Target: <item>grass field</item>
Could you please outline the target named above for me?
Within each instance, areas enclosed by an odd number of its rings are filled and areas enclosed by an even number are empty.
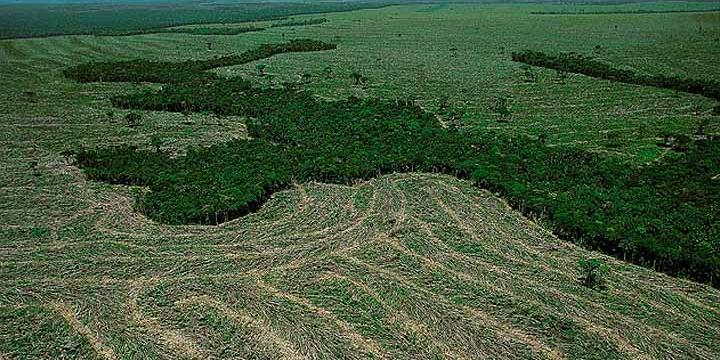
[[[288,358],[292,359],[337,358],[576,358],[580,359],[643,358],[717,359],[720,349],[720,292],[707,286],[659,274],[564,242],[514,211],[494,195],[453,177],[427,174],[388,175],[351,186],[306,183],[278,193],[256,213],[218,226],[170,226],[151,222],[133,209],[133,198],[144,189],[91,182],[61,154],[64,150],[120,144],[148,145],[153,137],[162,138],[162,150],[181,156],[190,146],[203,146],[248,137],[243,118],[194,113],[143,112],[143,126],[127,127],[122,117],[129,111],[112,108],[109,97],[159,85],[143,84],[75,83],[61,76],[64,68],[92,60],[151,59],[169,61],[211,58],[300,37],[338,43],[336,52],[283,54],[263,61],[269,76],[257,77],[255,63],[213,70],[222,75],[243,75],[262,85],[310,79],[306,87],[323,98],[367,97],[410,98],[433,112],[445,101],[469,136],[491,130],[507,134],[548,134],[549,146],[575,145],[635,164],[651,162],[668,155],[656,142],[666,132],[693,134],[699,122],[706,120],[708,134],[720,134],[720,120],[710,112],[717,103],[701,96],[570,75],[563,79],[551,70],[532,68],[532,76],[509,57],[513,51],[580,52],[643,73],[720,80],[720,16],[716,13],[609,14],[599,15],[533,15],[565,9],[555,5],[473,5],[433,4],[322,14],[328,21],[319,25],[271,28],[271,22],[251,23],[267,30],[228,36],[157,34],[115,37],[71,36],[0,41],[0,283],[0,358]],[[610,266],[606,290],[591,290],[579,284],[578,259],[600,258]],[[507,99],[511,115],[502,118],[493,107],[499,97]],[[642,4],[616,8],[673,10],[668,5]],[[349,75],[355,70],[369,79],[365,85],[352,85]],[[607,11],[608,5],[582,7]],[[245,27],[249,24],[197,26]],[[713,3],[690,7],[713,8]]]

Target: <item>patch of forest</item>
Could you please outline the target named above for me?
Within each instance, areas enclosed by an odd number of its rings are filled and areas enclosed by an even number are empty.
[[[173,158],[159,150],[144,150],[128,146],[80,150],[75,153],[77,163],[91,179],[118,184],[144,185],[151,189],[137,200],[137,208],[152,219],[169,224],[217,224],[254,211],[275,192],[296,182],[317,181],[346,184],[392,172],[440,172],[471,180],[480,186],[502,194],[513,206],[529,216],[545,219],[560,237],[660,270],[720,285],[720,207],[720,139],[711,137],[685,139],[662,160],[646,165],[630,165],[616,158],[569,146],[547,147],[543,138],[510,137],[489,133],[473,137],[451,126],[446,128],[436,118],[408,101],[351,98],[339,101],[323,101],[295,86],[260,88],[241,78],[216,78],[209,82],[170,81],[159,91],[142,92],[112,99],[115,105],[124,108],[188,112],[213,112],[218,114],[246,116],[251,140],[236,140],[206,148],[191,149],[185,156]]]
[[[688,79],[663,75],[650,75],[640,74],[630,70],[618,69],[607,63],[576,53],[563,53],[555,55],[529,50],[512,54],[512,60],[534,66],[542,67],[564,72],[580,74],[602,79],[637,85],[650,86],[701,95],[720,101],[720,82],[712,80]]]
[[[142,60],[137,60],[106,62],[92,62],[82,64],[65,69],[63,75],[78,82],[141,82],[164,83],[175,83],[193,81],[206,81],[217,78],[215,74],[205,71],[210,69],[243,64],[273,56],[279,54],[293,52],[308,52],[330,50],[335,49],[336,45],[308,39],[296,39],[286,43],[276,44],[265,44],[253,49],[238,54],[202,60],[190,60],[182,62],[173,62]]]

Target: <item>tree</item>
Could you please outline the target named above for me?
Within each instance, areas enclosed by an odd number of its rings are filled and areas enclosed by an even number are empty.
[[[264,76],[266,75],[265,71],[266,67],[266,64],[261,63],[257,63],[255,67],[259,76]]]
[[[132,127],[140,125],[140,121],[142,117],[142,115],[138,113],[135,112],[131,112],[127,114],[126,113],[125,118],[126,122],[129,127]]]
[[[590,258],[588,259],[581,259],[578,263],[581,275],[579,279],[582,285],[588,287],[588,288],[601,289],[605,287],[605,279],[609,272],[609,268],[602,260],[595,258]]]
[[[362,85],[367,79],[362,75],[356,71],[353,71],[350,75],[350,77],[353,81],[353,85]]]
[[[151,138],[150,142],[156,153],[160,153],[163,142],[161,138],[157,135],[153,135]]]
[[[501,96],[496,98],[494,106],[494,111],[499,114],[503,117],[508,117],[511,113],[507,103],[508,103],[507,99]]]

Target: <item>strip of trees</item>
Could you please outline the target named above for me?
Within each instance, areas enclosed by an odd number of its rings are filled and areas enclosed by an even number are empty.
[[[322,24],[329,21],[325,18],[316,18],[318,19],[296,20],[292,20],[281,22],[273,23],[270,27],[283,27],[304,26]]]
[[[79,82],[142,82],[163,83],[206,82],[213,79],[217,79],[216,75],[206,71],[214,68],[230,66],[243,64],[271,57],[280,53],[324,51],[336,49],[336,45],[315,40],[305,39],[299,39],[279,44],[266,44],[239,54],[213,58],[204,60],[190,60],[182,62],[172,62],[141,60],[136,60],[113,62],[91,62],[64,69],[64,76]]]
[[[662,75],[651,75],[639,74],[633,71],[614,68],[609,64],[575,53],[563,53],[555,55],[529,50],[512,54],[512,60],[530,65],[572,73],[580,74],[607,80],[616,81],[630,84],[651,86],[702,95],[720,101],[720,82],[712,80],[694,79],[687,79]]]

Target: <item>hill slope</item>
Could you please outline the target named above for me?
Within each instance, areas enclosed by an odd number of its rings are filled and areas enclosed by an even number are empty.
[[[3,243],[0,302],[0,352],[10,358],[31,352],[40,357],[68,356],[109,358],[246,357],[267,358],[522,358],[715,358],[720,348],[720,292],[604,257],[611,268],[607,290],[593,291],[578,284],[577,260],[597,255],[559,240],[510,209],[501,200],[462,181],[439,175],[389,175],[351,187],[310,183],[277,194],[260,212],[218,227],[170,227],[149,222],[131,210],[130,198],[106,186],[90,186],[78,175],[73,175],[77,199],[84,204],[60,217],[39,212],[37,217],[56,218],[48,234],[15,234],[14,240]],[[56,169],[67,177],[69,169]]]

